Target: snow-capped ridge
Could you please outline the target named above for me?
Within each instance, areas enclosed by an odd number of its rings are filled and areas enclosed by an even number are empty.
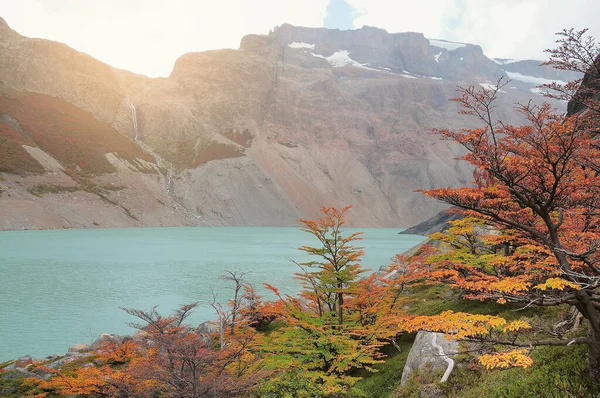
[[[511,80],[516,80],[535,85],[550,84],[554,82],[564,85],[566,82],[559,80],[554,80],[538,77],[526,75],[520,74],[522,73],[504,71]]]
[[[312,50],[316,49],[315,48],[315,44],[311,44],[302,42],[293,42],[288,45],[291,48],[296,49],[300,49],[304,48]]]
[[[362,64],[350,58],[348,50],[343,50],[333,53],[329,58],[319,54],[311,53],[311,55],[315,57],[320,58],[327,60],[332,67],[343,67],[349,65],[369,70],[377,71],[379,69],[371,68],[366,64]]]
[[[469,46],[470,44],[454,42],[438,39],[428,39],[431,46],[440,47],[438,48],[443,48],[449,51],[453,51],[457,49]]]

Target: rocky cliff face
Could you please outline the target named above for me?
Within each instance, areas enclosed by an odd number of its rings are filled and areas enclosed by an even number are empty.
[[[152,225],[295,225],[296,218],[315,216],[320,206],[353,204],[352,223],[358,226],[409,226],[440,211],[440,205],[415,193],[415,189],[466,184],[472,176],[468,167],[455,159],[459,148],[428,133],[433,127],[456,128],[472,125],[472,121],[456,114],[457,107],[446,99],[454,97],[456,84],[488,86],[516,66],[487,59],[479,46],[428,39],[417,33],[391,33],[367,26],[352,32],[281,25],[267,35],[249,35],[242,39],[240,49],[186,54],[179,58],[169,78],[152,79],[116,69],[59,43],[22,37],[0,21],[0,91],[6,105],[0,106],[0,132],[14,146],[32,148],[37,167],[16,164],[4,176],[0,198],[0,228],[23,228]],[[46,143],[53,116],[9,136],[10,119],[23,126],[27,115],[16,115],[11,98],[33,91],[78,108],[53,107],[67,119],[79,122],[64,124],[65,142],[81,142],[79,133],[89,117],[98,121],[93,135],[105,143],[101,148],[112,169],[88,170],[71,154]],[[568,79],[528,64],[507,87],[497,110],[508,122],[518,122],[511,109],[514,101],[541,100],[530,77]],[[126,151],[111,138],[114,130],[136,148]],[[44,174],[34,175],[47,158]],[[39,184],[55,186],[40,193]],[[102,189],[110,182],[120,190]],[[71,184],[78,192],[58,188]]]

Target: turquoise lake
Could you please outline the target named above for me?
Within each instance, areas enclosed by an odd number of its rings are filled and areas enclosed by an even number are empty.
[[[168,228],[20,231],[0,232],[0,362],[27,354],[37,357],[64,353],[74,343],[89,343],[102,333],[130,334],[134,331],[126,323],[134,320],[118,307],[149,309],[156,304],[160,312],[166,314],[184,303],[201,302],[189,322],[198,323],[215,318],[208,303],[212,290],[218,293],[219,300],[226,301],[230,293],[229,285],[218,277],[226,270],[246,272],[245,279],[255,285],[261,294],[265,294],[262,282],[268,282],[287,294],[299,291],[299,284],[292,276],[299,268],[291,261],[305,261],[307,256],[296,249],[303,245],[318,246],[316,238],[296,228],[264,228],[225,227],[221,228]],[[373,270],[389,263],[392,257],[420,243],[425,237],[414,235],[398,235],[399,229],[360,229],[364,232],[362,245],[366,253],[362,265]],[[346,233],[357,231],[346,228]]]

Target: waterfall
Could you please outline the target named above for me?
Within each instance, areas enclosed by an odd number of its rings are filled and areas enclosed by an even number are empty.
[[[203,220],[200,215],[187,209],[187,208],[175,194],[174,176],[176,172],[174,166],[168,161],[153,151],[151,147],[142,141],[139,136],[139,129],[136,108],[129,98],[125,99],[131,111],[133,126],[135,133],[134,141],[143,151],[154,157],[155,160],[158,167],[158,171],[165,179],[165,186],[166,192],[173,202],[175,208],[180,209],[189,215],[201,220],[206,224],[210,226],[210,224]],[[165,174],[160,170],[166,170]]]
[[[127,103],[130,108],[132,113],[132,117],[133,125],[135,133],[135,139],[133,140],[138,141],[139,137],[139,132],[136,109],[134,105],[130,100],[129,98],[126,98]]]

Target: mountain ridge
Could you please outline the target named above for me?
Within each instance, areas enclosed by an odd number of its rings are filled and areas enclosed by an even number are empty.
[[[100,210],[88,211],[79,194],[71,192],[48,193],[41,198],[28,193],[46,177],[5,175],[0,211],[5,210],[0,229],[113,226],[202,225],[295,225],[296,219],[316,216],[321,206],[354,204],[352,225],[400,227],[413,224],[437,213],[443,206],[416,193],[414,189],[465,184],[471,179],[470,168],[454,159],[461,153],[458,147],[426,133],[433,128],[471,126],[473,122],[456,114],[457,106],[446,100],[454,96],[456,84],[493,85],[501,66],[486,57],[478,46],[470,45],[449,50],[432,44],[421,34],[388,34],[376,27],[344,32],[282,25],[267,35],[248,35],[241,39],[240,49],[187,53],[178,58],[169,78],[150,78],[112,67],[59,43],[22,37],[17,33],[0,36],[0,81],[9,90],[54,96],[74,105],[108,126],[101,136],[112,127],[154,159],[155,175],[142,175],[135,158],[125,159],[106,152],[105,157],[118,170],[112,174],[91,173],[89,178],[97,185],[111,181],[124,189],[102,193],[102,206],[124,214],[117,223],[99,215]],[[514,81],[497,108],[500,116],[512,123],[520,121],[511,112],[514,101],[542,100],[528,81]],[[38,223],[29,216],[28,207],[55,214],[60,223],[46,221]],[[74,179],[79,165],[64,171]],[[0,113],[12,117],[6,109],[0,108]],[[66,132],[75,136],[77,128]],[[51,205],[59,201],[63,208]]]

